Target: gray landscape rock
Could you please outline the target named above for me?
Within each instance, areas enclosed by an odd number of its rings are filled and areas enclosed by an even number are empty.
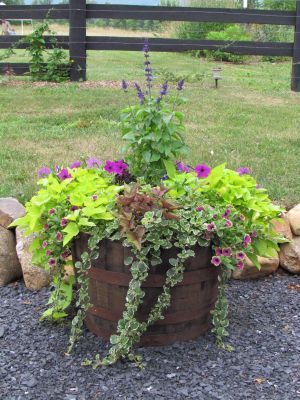
[[[0,226],[6,228],[16,219],[22,217],[25,213],[25,209],[23,205],[17,200],[13,198],[9,197],[7,198],[0,198]]]
[[[258,270],[257,268],[247,257],[245,266],[242,270],[236,269],[232,274],[233,279],[254,279],[262,277],[269,275],[273,273],[278,269],[279,265],[279,256],[271,258],[257,257],[262,269]]]
[[[290,272],[294,274],[300,274],[300,236],[294,236],[294,237],[291,243],[286,243],[281,245],[280,247],[280,251],[279,255],[280,259],[280,266]]]
[[[25,231],[18,227],[16,229],[16,243],[17,241],[16,249],[18,258],[20,262],[23,274],[24,281],[27,288],[31,290],[38,290],[50,284],[51,278],[50,273],[46,270],[32,264],[32,257],[31,253],[29,249],[30,244],[34,238],[33,234],[25,237],[24,232]]]
[[[22,277],[22,271],[16,252],[16,242],[14,233],[0,226],[0,286],[3,286]]]

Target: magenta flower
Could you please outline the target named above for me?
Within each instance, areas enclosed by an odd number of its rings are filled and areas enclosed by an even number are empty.
[[[228,219],[227,218],[224,224],[225,227],[231,228],[233,225],[232,221]]]
[[[236,265],[237,269],[242,270],[244,268],[244,264],[243,261],[238,261]]]
[[[227,219],[231,212],[231,210],[230,209],[226,209],[222,216],[222,218]]]
[[[63,240],[63,236],[61,232],[57,232],[56,236],[56,240],[60,242],[61,241]]]
[[[251,172],[249,168],[243,167],[241,167],[237,169],[236,172],[241,176],[245,175],[246,174],[250,174],[250,172]]]
[[[91,159],[86,160],[87,167],[90,168],[96,168],[101,166],[102,162],[99,160],[93,157],[89,158]]]
[[[251,236],[253,238],[257,238],[257,233],[254,229],[254,231],[252,231]]]
[[[234,225],[233,224],[231,220],[227,219],[225,222],[224,226],[230,228]]]
[[[231,257],[232,253],[232,251],[230,247],[222,249],[222,254],[226,257]]]
[[[44,248],[48,246],[48,245],[47,241],[43,241],[42,244],[43,249]]]
[[[220,257],[216,256],[214,256],[213,258],[212,256],[211,262],[213,265],[218,266],[221,264],[221,260]]]
[[[251,235],[246,234],[244,237],[243,241],[243,245],[246,247],[250,244],[252,240],[250,236]]]
[[[239,260],[243,260],[247,257],[246,256],[244,252],[239,251],[239,252],[236,253],[236,258]]]
[[[92,200],[96,201],[98,198],[98,196],[97,195],[93,195],[92,198]]]
[[[214,230],[215,228],[215,224],[213,223],[211,223],[207,225],[207,231],[210,232]]]
[[[48,262],[49,265],[51,266],[55,266],[56,264],[56,260],[54,258],[50,258]]]
[[[50,256],[52,253],[52,251],[50,250],[46,250],[46,256]]]
[[[222,249],[219,247],[215,249],[215,252],[216,256],[221,256],[222,254]]]
[[[67,179],[72,178],[72,176],[68,171],[67,169],[63,168],[58,174],[59,177],[62,181]]]
[[[41,167],[43,168],[39,169],[38,174],[38,176],[42,178],[43,177],[47,176],[51,173],[51,169],[47,167]]]
[[[245,221],[246,218],[245,217],[242,213],[239,217],[241,221]]]
[[[205,210],[206,209],[202,206],[200,206],[196,208],[196,211],[201,212]]]
[[[217,217],[217,214],[213,214],[212,217],[213,219],[217,219],[218,215]]]
[[[115,172],[115,163],[109,160],[107,160],[105,164],[104,169],[105,171],[111,174]]]
[[[70,167],[71,169],[75,169],[80,167],[81,166],[81,162],[80,161],[76,161],[72,163],[71,162]]]
[[[49,224],[45,223],[47,224],[44,224],[43,228],[44,230],[48,230],[49,228]]]
[[[49,210],[48,213],[50,215],[52,215],[56,213],[56,210],[53,208]]]
[[[128,169],[128,166],[123,160],[119,160],[115,162],[115,173],[118,175],[123,175],[124,171]]]
[[[72,206],[71,207],[71,211],[75,211],[79,209],[79,207],[74,205]]]
[[[209,175],[211,171],[211,168],[204,164],[200,164],[196,166],[195,169],[194,169],[197,174],[198,178],[207,178]]]
[[[184,162],[176,161],[176,169],[181,172],[190,172],[190,167],[183,163]]]
[[[68,223],[69,222],[68,219],[64,218],[60,221],[62,222],[59,224],[63,227],[65,227]]]

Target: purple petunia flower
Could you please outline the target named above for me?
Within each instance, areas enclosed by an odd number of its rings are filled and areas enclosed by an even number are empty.
[[[59,165],[55,165],[55,172],[58,173],[59,173],[59,172],[61,168]]]
[[[71,207],[71,211],[75,211],[79,209],[79,207],[74,205],[72,206]]]
[[[202,206],[200,206],[196,208],[196,211],[201,212],[205,210],[206,209]]]
[[[162,181],[166,181],[165,180],[169,179],[168,175],[164,175],[161,179]]]
[[[244,267],[244,262],[242,261],[238,261],[236,264],[237,269],[242,270]]]
[[[254,229],[254,231],[252,231],[251,236],[253,238],[257,238],[257,233]]]
[[[72,176],[68,171],[67,169],[63,168],[58,174],[59,177],[62,181],[67,179],[72,178]]]
[[[72,163],[71,162],[70,167],[71,169],[75,169],[80,167],[81,166],[81,162],[80,161],[76,161]]]
[[[230,247],[222,249],[222,255],[224,255],[226,257],[231,257],[232,253],[232,251]]]
[[[207,231],[210,232],[214,230],[215,228],[215,224],[213,223],[211,223],[207,225]]]
[[[231,220],[227,219],[225,222],[224,226],[230,228],[234,225],[233,224]]]
[[[251,235],[246,234],[244,237],[243,241],[243,245],[246,247],[250,244],[252,240],[250,236]]]
[[[239,260],[244,260],[246,257],[245,253],[241,251],[240,251],[236,253],[236,258]]]
[[[56,240],[60,242],[61,240],[62,242],[63,236],[61,232],[57,232],[56,236]]]
[[[55,266],[56,264],[56,260],[53,258],[51,258],[48,262],[49,265],[51,266]]]
[[[97,195],[93,195],[92,198],[92,200],[96,201],[98,198],[98,196]]]
[[[221,264],[221,260],[220,257],[216,256],[214,256],[213,258],[212,256],[211,262],[213,265],[218,266]]]
[[[176,89],[179,91],[182,91],[184,88],[184,80],[180,80],[179,82],[178,80],[177,87]]]
[[[96,168],[100,167],[102,163],[101,160],[99,160],[93,157],[92,157],[87,160],[86,161],[87,167],[93,169],[91,168]]]
[[[241,213],[239,217],[241,221],[245,221],[246,218],[244,218],[246,217],[242,214]]]
[[[48,212],[49,215],[52,215],[56,213],[56,210],[53,208],[51,208]]]
[[[123,91],[124,89],[124,92],[127,92],[128,88],[128,86],[127,82],[123,79],[121,82],[121,87]]]
[[[41,167],[43,168],[39,169],[38,174],[38,176],[42,178],[42,177],[46,177],[47,176],[51,173],[51,169],[47,167]]]
[[[68,219],[64,218],[62,218],[60,225],[63,227],[65,227],[68,223],[69,222]]]
[[[43,241],[42,246],[44,248],[48,246],[48,245],[47,241]]]
[[[209,175],[211,171],[211,168],[204,164],[200,164],[196,166],[195,169],[194,169],[197,174],[198,178],[207,178]]]
[[[50,256],[52,253],[52,251],[50,250],[46,250],[46,256]]]
[[[250,174],[250,172],[251,172],[249,168],[243,167],[241,167],[237,169],[236,172],[241,176],[245,175],[246,174]]]
[[[216,256],[221,256],[222,254],[222,249],[218,247],[218,248],[215,249],[215,252]]]
[[[176,169],[181,172],[190,172],[190,167],[183,163],[184,162],[176,161]]]
[[[45,223],[47,224],[44,224],[43,228],[44,230],[48,230],[49,228],[49,224]]]

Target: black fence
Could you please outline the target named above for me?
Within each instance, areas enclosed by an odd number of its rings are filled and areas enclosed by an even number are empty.
[[[97,36],[86,36],[86,20],[99,18],[174,21],[208,22],[287,25],[295,27],[294,43],[284,42],[229,41],[203,40],[189,40],[154,38],[149,39],[151,51],[166,52],[182,52],[192,50],[222,50],[228,52],[243,55],[283,56],[293,58],[291,86],[293,91],[300,92],[300,0],[296,0],[296,12],[248,9],[204,8],[148,6],[101,5],[91,4],[86,4],[86,0],[70,0],[68,4],[56,5],[0,6],[0,19],[44,19],[47,15],[47,19],[69,19],[69,36],[57,36],[58,43],[63,48],[69,50],[69,57],[73,60],[70,74],[72,81],[86,80],[86,66],[87,50],[101,50],[140,51],[144,42],[144,38]],[[4,49],[9,47],[24,36],[1,36],[0,48]],[[19,64],[9,64],[13,68]],[[23,70],[27,67],[22,64]],[[49,47],[50,43],[47,38]]]

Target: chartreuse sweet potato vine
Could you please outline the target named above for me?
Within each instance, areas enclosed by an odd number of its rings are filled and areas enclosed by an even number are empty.
[[[183,115],[175,113],[174,108],[178,102],[178,96],[168,97],[168,82],[163,84],[157,97],[153,95],[152,73],[148,48],[146,44],[144,48],[145,62],[146,88],[142,89],[136,82],[135,87],[139,101],[139,106],[129,107],[123,111],[121,123],[123,138],[127,143],[124,160],[102,162],[94,158],[84,161],[76,161],[68,167],[41,168],[40,191],[26,204],[26,215],[13,223],[36,236],[31,246],[33,263],[51,270],[54,288],[49,301],[49,307],[41,318],[56,320],[66,317],[75,291],[77,313],[72,322],[68,353],[72,350],[81,333],[86,312],[91,305],[88,293],[89,280],[87,275],[92,260],[98,258],[98,243],[104,239],[123,241],[123,245],[131,248],[132,257],[126,259],[125,264],[130,266],[132,277],[128,290],[123,315],[118,323],[117,330],[110,338],[111,348],[105,357],[96,356],[95,360],[86,360],[84,364],[101,365],[111,365],[123,357],[141,364],[141,358],[132,351],[148,327],[164,317],[164,312],[170,306],[172,288],[182,281],[187,259],[195,255],[195,245],[212,246],[214,254],[211,260],[212,268],[219,268],[219,296],[213,314],[213,331],[218,345],[224,348],[223,337],[228,335],[227,302],[225,295],[225,285],[231,270],[244,267],[246,256],[260,269],[257,256],[272,257],[278,250],[278,243],[282,240],[272,229],[271,221],[279,216],[282,210],[271,202],[265,190],[259,187],[246,168],[233,171],[226,168],[224,164],[212,169],[204,164],[199,164],[194,168],[175,160],[186,148],[181,135],[183,131]],[[151,267],[162,263],[161,251],[173,247],[177,248],[177,257],[168,259],[170,265],[162,291],[150,312],[147,321],[141,322],[137,319],[137,311],[145,296],[142,284],[147,278]],[[77,284],[71,279],[66,281],[65,266],[69,261],[74,240],[80,233],[89,233],[88,250],[81,255],[81,261],[75,264]],[[184,84],[182,80],[177,86],[177,93],[181,92]],[[122,87],[126,93],[129,85],[123,80]]]

